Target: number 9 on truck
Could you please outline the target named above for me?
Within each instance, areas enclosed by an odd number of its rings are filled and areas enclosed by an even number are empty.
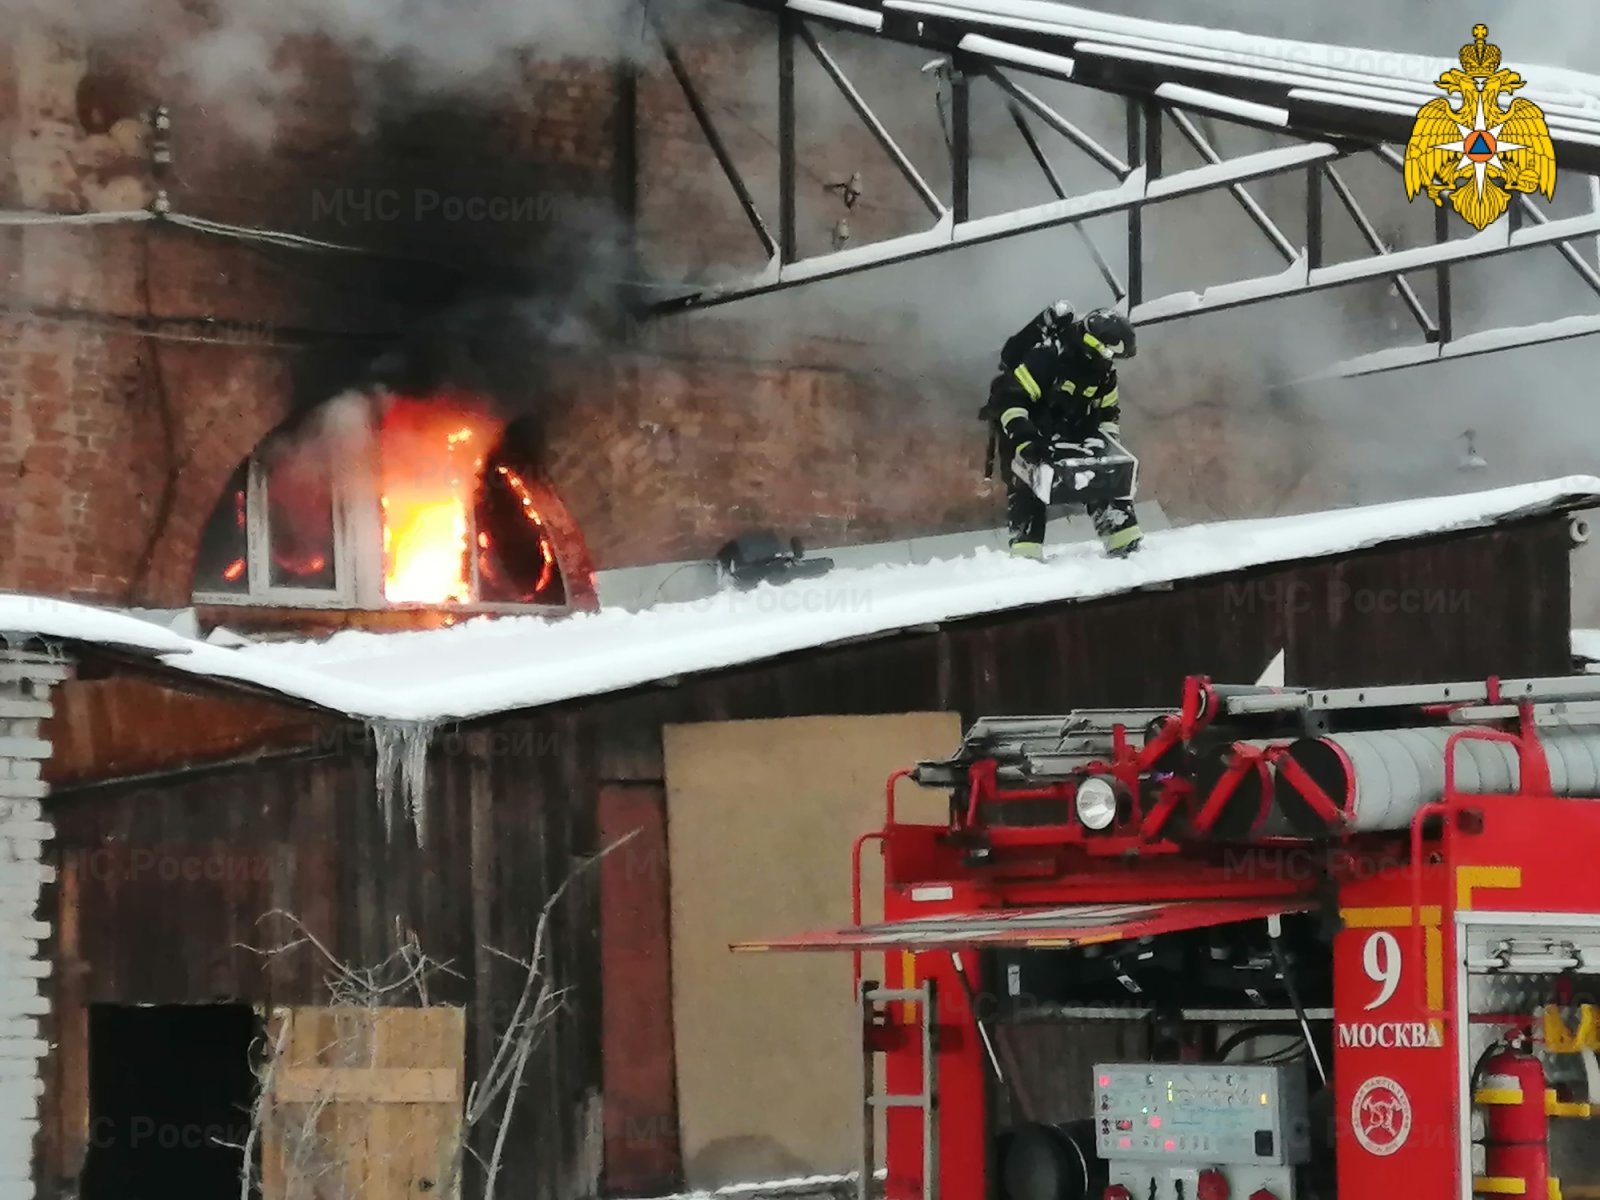
[[[1381,987],[1377,998],[1365,1006],[1366,1011],[1372,1011],[1388,1003],[1396,993],[1401,981],[1402,967],[1401,950],[1398,940],[1392,932],[1380,931],[1370,935],[1364,945],[1362,955],[1363,968],[1368,978]]]

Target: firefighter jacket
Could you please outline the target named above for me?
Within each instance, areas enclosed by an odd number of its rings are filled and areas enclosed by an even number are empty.
[[[1112,363],[1081,349],[1062,350],[1047,342],[1032,349],[1012,371],[1000,379],[992,405],[1013,452],[1038,439],[1076,441],[1096,435],[1120,438],[1120,402],[1116,372]]]

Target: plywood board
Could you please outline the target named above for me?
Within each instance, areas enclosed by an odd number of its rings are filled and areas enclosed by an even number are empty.
[[[277,1010],[268,1026],[268,1045],[281,1048],[273,1064],[263,1124],[263,1200],[361,1200],[368,1196],[446,1200],[460,1193],[453,1165],[461,1127],[464,1077],[464,1009],[441,1006],[421,1009],[309,1008]]]
[[[882,826],[885,780],[893,770],[952,752],[961,738],[957,714],[924,713],[869,717],[824,717],[670,726],[665,731],[672,936],[672,981],[680,1128],[686,1185],[692,1188],[854,1170],[860,1152],[861,1050],[849,955],[732,954],[729,943],[850,921],[850,849],[859,833]],[[945,820],[945,796],[902,785],[900,820]],[[867,854],[864,875],[868,919],[881,912],[881,870],[876,853]],[[881,979],[881,965],[868,955],[868,969]]]

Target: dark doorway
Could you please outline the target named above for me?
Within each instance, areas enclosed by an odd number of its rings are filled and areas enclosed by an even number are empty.
[[[261,1021],[250,1007],[239,1005],[136,1007],[97,1005],[90,1008],[90,1143],[80,1195],[86,1200],[238,1200],[245,1143],[256,1086],[251,1067],[252,1046],[261,1035]]]

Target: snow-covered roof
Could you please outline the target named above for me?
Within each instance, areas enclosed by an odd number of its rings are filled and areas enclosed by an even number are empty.
[[[129,615],[41,597],[0,593],[0,633],[106,646],[150,656],[176,671],[259,687],[321,707],[369,719],[431,722],[478,717],[624,689],[887,633],[1050,603],[1087,600],[1267,565],[1337,555],[1377,545],[1484,526],[1535,514],[1600,506],[1600,477],[1578,476],[1490,491],[1287,517],[1191,526],[1149,534],[1140,555],[1109,561],[1095,544],[1057,545],[1042,565],[983,550],[958,560],[833,571],[827,576],[631,612],[605,611],[551,620],[534,617],[479,619],[441,630],[404,633],[342,632],[322,641],[276,642],[237,647],[206,643]]]
[[[1600,671],[1600,629],[1574,629],[1571,634],[1571,651],[1574,659],[1585,661],[1587,671],[1592,672]]]

